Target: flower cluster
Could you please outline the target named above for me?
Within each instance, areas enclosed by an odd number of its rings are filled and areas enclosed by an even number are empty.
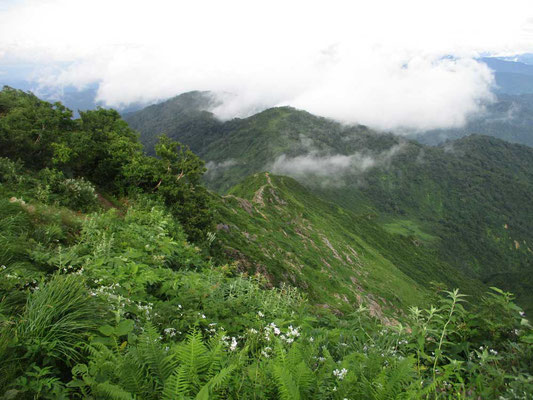
[[[272,349],[269,345],[261,350],[261,355],[266,358],[269,358],[272,353]]]
[[[177,335],[175,334],[180,334],[182,333],[178,331],[174,328],[171,327],[169,328],[164,329],[164,333],[169,337],[173,337]]]
[[[230,351],[235,351],[238,345],[238,343],[235,337],[223,336],[221,339],[225,346],[229,348]],[[231,343],[230,341],[231,338]]]
[[[339,380],[343,380],[345,377],[348,371],[346,368],[341,368],[343,369],[336,369],[333,371],[333,375]]]
[[[280,339],[284,341],[289,344],[293,342],[296,338],[300,336],[300,333],[297,328],[293,328],[292,325],[288,327],[288,331],[284,334],[280,335]]]
[[[283,341],[289,344],[291,344],[296,338],[300,336],[300,332],[298,328],[296,328],[291,325],[288,328],[286,332],[282,332],[282,330],[273,322],[272,322],[266,326],[265,325],[264,332],[264,339],[269,342],[273,336],[277,336]]]

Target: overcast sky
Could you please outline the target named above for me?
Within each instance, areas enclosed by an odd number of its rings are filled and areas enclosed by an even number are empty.
[[[0,0],[0,71],[11,74],[20,71],[47,86],[73,85],[81,88],[93,83],[99,83],[98,99],[110,106],[123,106],[133,102],[150,102],[192,90],[211,90],[225,94],[225,104],[215,111],[223,118],[246,115],[260,109],[277,105],[290,105],[349,123],[358,122],[382,129],[423,129],[461,125],[468,115],[481,111],[483,103],[491,100],[493,77],[490,71],[474,59],[481,54],[508,55],[533,51],[533,0],[481,1],[474,0],[416,1],[271,1],[53,0]]]

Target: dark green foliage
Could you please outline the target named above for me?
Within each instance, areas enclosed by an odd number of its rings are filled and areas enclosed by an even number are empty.
[[[67,136],[64,142],[56,143],[54,147],[55,154],[54,159],[54,164],[59,165],[76,176],[84,176],[97,185],[113,191],[121,190],[123,186],[123,168],[130,163],[131,159],[141,152],[141,146],[137,140],[137,136],[121,118],[119,113],[114,110],[99,109],[92,111],[80,112],[80,118],[77,122],[78,130]]]
[[[149,157],[144,155],[136,134],[121,118],[118,112],[100,108],[92,111],[80,112],[80,119],[73,120],[71,112],[58,103],[53,105],[40,100],[31,94],[6,87],[0,92],[0,180],[12,184],[21,174],[23,166],[39,173],[39,181],[33,195],[43,202],[53,202],[82,211],[91,211],[97,208],[97,196],[92,185],[108,193],[116,195],[126,195],[140,190],[161,197],[179,220],[191,240],[199,242],[207,239],[207,234],[213,230],[212,217],[208,193],[201,183],[201,177],[205,171],[204,163],[184,146],[165,137],[161,138],[156,148],[157,157]],[[6,161],[2,157],[9,157],[13,162]]]
[[[180,221],[183,227],[188,234],[190,239],[197,242],[206,239],[206,234],[214,229],[209,196],[206,189],[201,185],[201,178],[205,171],[204,162],[185,146],[171,140],[165,136],[161,136],[155,147],[157,158],[138,155],[126,168],[125,174],[128,184],[134,187],[140,188],[145,192],[158,194],[163,198],[165,203]]]
[[[20,159],[27,165],[34,168],[42,168],[49,165],[53,155],[53,144],[62,138],[66,133],[71,131],[75,128],[75,124],[72,120],[72,113],[59,103],[52,104],[40,100],[32,94],[13,89],[5,86],[0,93],[0,157],[9,157],[15,160]]]

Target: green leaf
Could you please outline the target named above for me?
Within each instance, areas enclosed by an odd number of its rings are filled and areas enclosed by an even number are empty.
[[[122,320],[115,329],[115,333],[117,336],[121,336],[126,335],[133,330],[134,322],[133,320]]]
[[[112,336],[115,331],[115,330],[112,326],[108,325],[105,325],[99,328],[100,333],[104,335],[105,336]]]
[[[524,336],[520,337],[520,341],[529,344],[533,344],[533,334],[531,334]]]

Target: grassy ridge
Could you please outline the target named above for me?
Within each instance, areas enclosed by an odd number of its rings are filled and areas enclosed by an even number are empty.
[[[265,173],[252,176],[230,190],[219,209],[220,221],[218,235],[228,245],[244,257],[242,264],[252,263],[254,269],[267,274],[274,283],[287,282],[304,289],[314,303],[326,303],[345,311],[352,309],[366,296],[376,302],[376,308],[395,306],[402,309],[428,298],[431,292],[427,290],[428,282],[433,281],[452,287],[460,287],[471,293],[477,293],[484,287],[480,283],[456,273],[453,268],[439,260],[435,251],[419,243],[413,238],[388,233],[366,217],[360,217],[333,204],[322,201],[292,178],[275,176]]]

